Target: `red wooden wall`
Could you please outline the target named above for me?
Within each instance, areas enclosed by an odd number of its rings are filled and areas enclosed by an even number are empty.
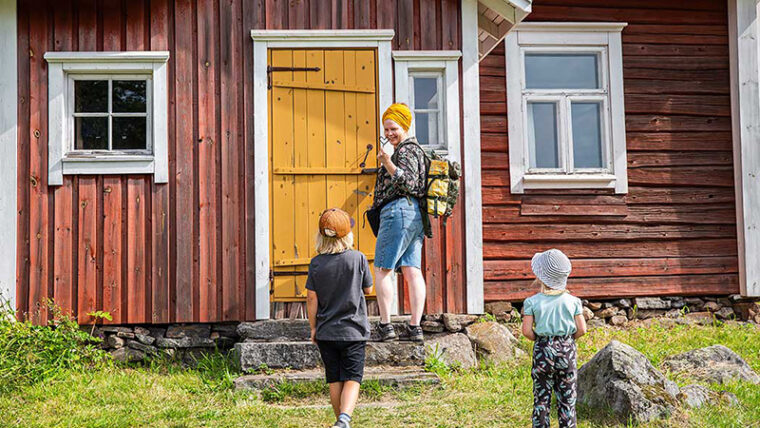
[[[19,51],[18,265],[17,296],[20,312],[43,322],[49,315],[43,303],[49,298],[84,323],[93,321],[86,313],[96,310],[110,311],[114,323],[204,322],[254,319],[253,168],[252,29],[395,28],[394,49],[460,49],[459,1],[455,0],[288,0],[31,0],[18,3]],[[127,175],[97,176],[65,176],[63,186],[47,187],[47,68],[43,56],[46,51],[123,51],[128,50],[169,50],[169,184],[154,184],[151,176]],[[429,284],[427,311],[465,311],[462,212],[458,212],[445,228],[436,224],[436,239],[425,246],[425,271]]]
[[[523,195],[510,195],[504,49],[503,44],[481,62],[481,87],[485,300],[519,300],[533,293],[529,261],[533,253],[555,247],[565,251],[574,261],[570,289],[578,295],[592,297],[651,295],[729,294],[738,292],[737,251],[732,159],[727,2],[718,0],[536,0],[527,21],[600,21],[629,23],[622,32],[629,191],[625,196],[602,191],[530,191]]]

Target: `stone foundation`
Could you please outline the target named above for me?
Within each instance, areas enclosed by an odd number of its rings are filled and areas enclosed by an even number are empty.
[[[583,310],[585,319],[590,327],[595,327],[607,325],[621,326],[631,321],[658,318],[671,319],[675,322],[686,323],[690,322],[703,323],[708,323],[715,319],[723,321],[727,320],[746,321],[760,324],[760,299],[744,299],[737,295],[729,296],[683,297],[678,296],[622,298],[609,300],[593,299],[583,299]],[[500,321],[508,321],[520,318],[519,308],[523,305],[500,301],[486,303],[485,308],[486,312],[492,314]]]
[[[191,365],[204,353],[234,349],[236,343],[246,342],[248,347],[257,347],[251,342],[302,342],[292,346],[309,346],[309,328],[307,320],[273,320],[267,321],[236,323],[186,324],[131,326],[97,326],[92,334],[103,339],[101,346],[112,353],[116,360],[138,362],[153,356],[167,356]],[[716,320],[733,320],[760,323],[760,299],[742,299],[739,295],[705,297],[644,297],[603,300],[595,299],[583,300],[583,311],[589,327],[622,326],[634,321],[669,320],[673,323],[692,323],[705,324]],[[455,346],[457,342],[468,343],[455,334],[469,339],[478,357],[493,359],[498,352],[489,351],[490,343],[478,343],[475,322],[494,320],[504,323],[512,323],[509,328],[515,336],[519,335],[519,326],[521,303],[499,302],[485,303],[486,320],[476,315],[456,314],[429,314],[424,316],[421,324],[428,344],[437,344],[450,351],[442,358],[455,360],[466,366],[474,365],[474,355],[470,355],[466,346]],[[393,317],[394,324],[401,340],[408,339],[408,317]],[[378,339],[375,335],[377,319],[372,317],[373,341]],[[421,364],[421,357],[417,357],[414,364]],[[91,327],[83,326],[89,333]]]
[[[93,335],[103,339],[101,346],[110,352],[117,361],[128,362],[138,362],[150,357],[160,356],[173,358],[191,365],[202,355],[217,350],[230,350],[238,340],[237,327],[238,323],[219,324],[176,324],[164,326],[149,325],[145,326],[98,326],[93,330]],[[92,327],[84,326],[82,328],[89,332]]]

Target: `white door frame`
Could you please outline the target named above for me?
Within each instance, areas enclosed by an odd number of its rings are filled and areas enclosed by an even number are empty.
[[[16,293],[17,209],[17,135],[18,131],[17,110],[18,89],[17,72],[17,25],[16,0],[0,0],[0,101],[0,161],[0,306],[8,302],[13,309],[17,310]]]
[[[269,48],[373,48],[377,49],[378,93],[379,109],[392,103],[392,82],[391,41],[394,35],[394,30],[252,30],[253,48],[254,150],[254,192],[255,214],[254,222],[255,238],[255,275],[256,319],[266,319],[270,317],[270,279],[269,176],[268,127],[267,53]],[[392,313],[397,313],[397,299],[393,299],[394,305]]]

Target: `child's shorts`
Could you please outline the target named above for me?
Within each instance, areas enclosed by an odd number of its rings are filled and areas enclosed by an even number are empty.
[[[362,382],[364,370],[366,341],[330,341],[318,340],[317,343],[325,369],[326,381],[327,383],[351,381]]]

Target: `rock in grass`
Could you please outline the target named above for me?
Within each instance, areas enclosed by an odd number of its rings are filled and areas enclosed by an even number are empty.
[[[730,349],[722,345],[714,345],[712,346],[698,349],[675,355],[666,358],[662,365],[664,369],[674,373],[682,373],[696,380],[700,381],[724,384],[736,380],[746,381],[755,384],[760,384],[760,378],[740,356]]]
[[[440,359],[450,367],[458,366],[465,369],[475,367],[477,364],[476,356],[471,343],[467,336],[461,333],[432,336],[426,339],[425,343],[428,356],[437,354]]]
[[[589,361],[581,367],[578,373],[578,402],[586,405],[593,409],[610,410],[621,420],[632,419],[639,422],[644,422],[669,416],[677,405],[678,386],[667,378],[653,366],[645,356],[630,346],[613,340]]]
[[[125,344],[125,340],[116,336],[117,335],[111,335],[107,337],[106,341],[106,345],[111,348],[116,348],[114,349],[122,348]]]
[[[495,363],[500,363],[514,360],[514,359],[523,357],[526,353],[517,347],[517,340],[512,334],[507,327],[496,322],[479,322],[469,326],[466,330],[467,336],[474,343],[478,355],[482,358]]]
[[[139,350],[128,347],[123,347],[111,352],[112,357],[117,361],[125,363],[130,362],[137,362],[142,361],[145,357],[145,353]]]
[[[730,405],[734,405],[738,403],[737,397],[732,393],[725,391],[716,392],[702,385],[693,384],[684,387],[680,389],[680,393],[678,397],[683,404],[691,408],[696,408],[701,407],[706,404],[716,405],[725,402]]]

